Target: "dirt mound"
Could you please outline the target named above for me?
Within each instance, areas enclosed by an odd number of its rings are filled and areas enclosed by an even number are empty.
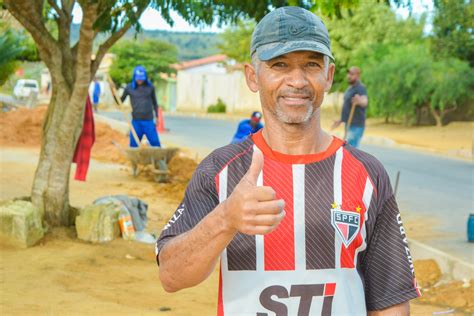
[[[107,124],[101,123],[96,122],[95,127],[96,138],[94,146],[92,148],[92,158],[103,161],[126,164],[128,160],[124,156],[113,142],[115,142],[123,148],[128,147],[128,138],[124,135],[116,131],[111,128]]]
[[[445,307],[454,308],[456,311],[470,314],[474,313],[474,292],[473,290],[474,282],[472,279],[468,284],[461,281],[455,281],[437,286],[423,289],[422,292],[423,296],[419,298],[419,302],[431,304]]]
[[[47,106],[41,106],[31,109],[19,108],[13,111],[0,114],[0,145],[9,146],[18,146],[37,147],[41,144],[42,134],[42,127],[47,110]],[[126,163],[127,159],[124,156],[112,142],[114,141],[124,147],[128,146],[128,138],[124,135],[112,129],[107,124],[95,122],[96,141],[92,149],[92,158],[103,161],[119,163]]]
[[[415,269],[417,281],[419,285],[423,288],[432,286],[436,284],[440,280],[441,276],[441,271],[438,265],[435,260],[431,259],[425,260],[418,260],[414,262]]]
[[[417,301],[421,303],[430,304],[448,308],[452,308],[459,312],[470,313],[474,313],[474,293],[473,289],[474,283],[473,279],[470,282],[454,281],[446,283],[440,283],[441,271],[435,260],[431,259],[425,260],[418,260],[414,262],[416,275],[418,284],[421,286],[422,295]]]
[[[174,180],[187,182],[191,179],[192,175],[195,170],[197,166],[197,162],[192,159],[178,154],[170,160],[169,165],[169,170],[173,176]]]
[[[0,114],[0,127],[1,131],[0,136],[0,145],[19,146],[39,146],[41,143],[41,135],[44,118],[46,114],[47,108],[46,106],[41,106],[33,109],[29,109],[19,108],[16,110]]]
[[[157,191],[162,196],[177,203],[182,200],[186,188],[198,164],[195,160],[179,154],[172,158],[168,164],[170,175],[169,181],[166,183],[155,183],[156,191],[150,192],[150,195],[156,195]],[[139,177],[148,181],[154,181],[154,175],[149,167],[145,167],[141,172]],[[145,198],[147,194],[144,191]]]

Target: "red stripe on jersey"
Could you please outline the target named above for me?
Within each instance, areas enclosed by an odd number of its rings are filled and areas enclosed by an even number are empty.
[[[341,174],[342,180],[342,203],[341,208],[346,211],[357,212],[357,208],[360,208],[359,232],[356,237],[347,248],[342,244],[341,249],[340,264],[342,268],[354,268],[354,261],[355,251],[363,242],[362,237],[360,233],[364,222],[366,209],[363,200],[363,196],[368,174],[363,165],[357,159],[353,157],[349,151],[344,148]]]
[[[285,154],[272,150],[270,146],[266,142],[263,136],[263,132],[261,130],[251,136],[252,139],[257,146],[262,152],[265,156],[280,162],[288,164],[307,164],[320,161],[325,159],[333,155],[344,143],[344,141],[336,137],[333,137],[332,142],[324,152],[317,153],[313,154],[299,155],[291,155]]]
[[[218,305],[217,316],[222,316],[224,315],[224,311],[222,289],[222,265],[220,265],[219,276],[219,282],[218,301]]]
[[[285,209],[286,213],[285,217],[276,229],[271,233],[264,236],[264,269],[267,271],[290,270],[295,270],[294,228],[293,192],[293,184],[292,165],[280,163],[270,159],[265,159],[263,170],[263,185],[272,187],[275,190],[277,199],[283,199],[285,202]]]
[[[336,288],[336,283],[326,283],[325,286],[324,292],[324,296],[334,296]]]

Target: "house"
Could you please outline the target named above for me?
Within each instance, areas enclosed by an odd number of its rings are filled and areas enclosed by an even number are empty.
[[[216,103],[219,97],[226,104],[228,113],[246,113],[260,108],[260,106],[258,94],[251,92],[246,85],[244,73],[240,70],[234,70],[235,61],[229,58],[225,55],[219,54],[171,65],[177,72],[177,87],[176,110],[184,112],[206,112],[209,106]]]

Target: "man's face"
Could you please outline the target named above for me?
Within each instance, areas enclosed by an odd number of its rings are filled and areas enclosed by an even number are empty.
[[[352,84],[356,83],[359,79],[360,75],[358,70],[354,68],[350,68],[348,71],[347,76],[348,83],[352,85]]]
[[[251,117],[250,124],[252,128],[256,128],[258,126],[259,122],[259,121],[252,118]]]
[[[144,82],[144,80],[136,80],[136,81],[138,85],[142,85]]]
[[[288,53],[268,61],[263,61],[255,68],[247,64],[246,71],[247,81],[250,89],[255,92],[259,91],[263,110],[267,112],[280,121],[289,124],[299,124],[308,122],[313,116],[317,108],[319,108],[323,100],[324,92],[330,89],[332,82],[334,70],[334,66],[332,63],[329,67],[327,76],[324,67],[324,60],[323,55],[308,51]]]

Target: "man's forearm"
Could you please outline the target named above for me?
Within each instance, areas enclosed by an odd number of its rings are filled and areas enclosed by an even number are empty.
[[[196,285],[203,281],[211,274],[220,255],[223,250],[233,238],[237,232],[227,228],[223,218],[224,204],[221,203],[198,224],[194,228],[187,232],[174,238],[167,243],[160,252],[159,256],[160,268],[160,279],[165,290],[169,292],[174,292],[178,290]]]

